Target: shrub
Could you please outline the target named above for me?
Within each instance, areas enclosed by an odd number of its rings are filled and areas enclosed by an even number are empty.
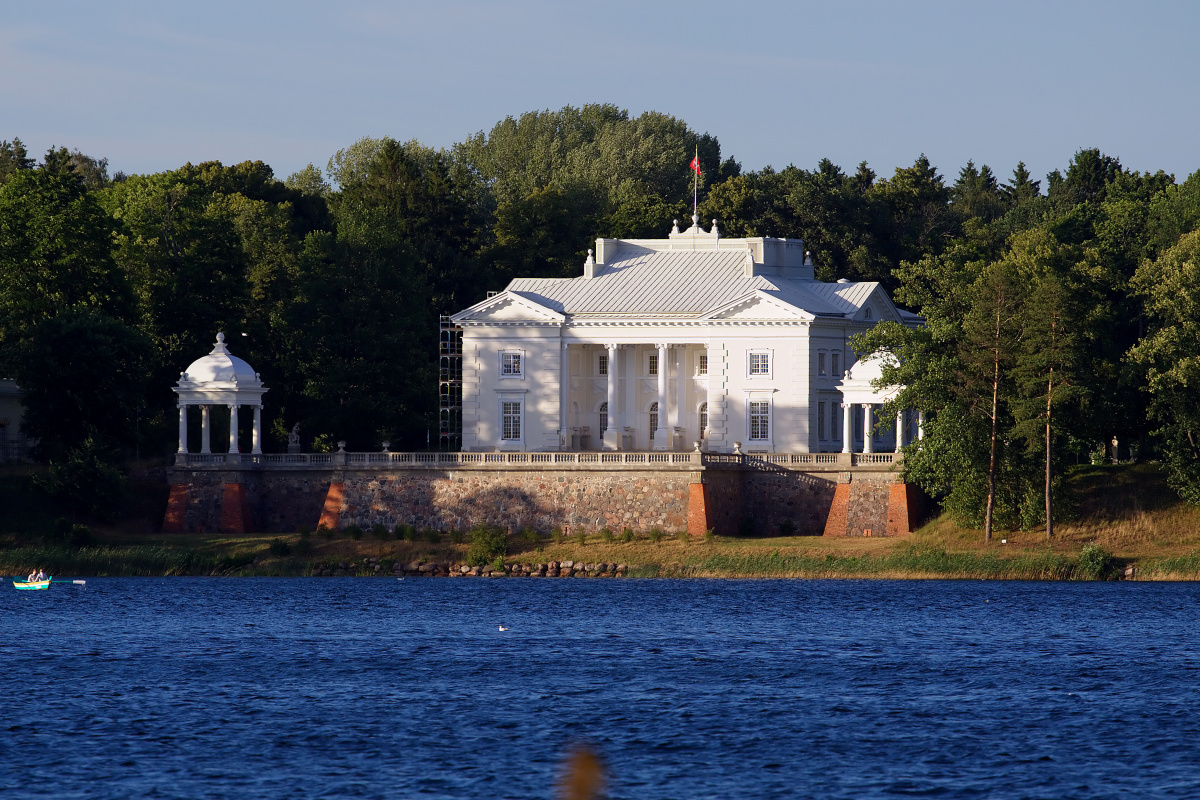
[[[628,527],[624,527],[621,536],[622,542],[629,543],[635,540],[635,535],[633,531]]]
[[[715,531],[712,529],[707,529],[704,534],[703,538],[705,542],[710,544],[715,542]]]
[[[344,528],[344,532],[350,539],[355,540],[361,539],[363,532],[362,528],[358,525],[353,523]]]
[[[507,555],[507,534],[504,528],[493,525],[482,524],[470,529],[470,544],[467,554],[467,563],[471,566],[483,566],[496,558]]]
[[[449,535],[450,541],[455,544],[461,544],[465,541],[465,537],[463,531],[456,529],[451,529]]]
[[[660,528],[654,527],[649,532],[648,537],[651,542],[657,544],[662,540],[664,533]]]
[[[557,527],[552,530],[552,538],[555,544],[560,544],[564,543],[565,539],[562,529]]]
[[[677,537],[678,541],[684,544],[689,543],[691,539],[690,535],[686,529],[682,529],[677,533]]]
[[[318,525],[317,532],[320,537],[327,540],[332,540],[336,533],[331,529],[323,525]]]
[[[82,445],[69,451],[64,460],[52,461],[47,474],[34,476],[33,483],[55,500],[79,513],[104,522],[113,522],[122,506],[127,481],[124,474],[116,464],[116,456],[89,437]]]
[[[64,518],[57,518],[54,523],[54,539],[74,549],[96,545],[96,540],[88,526],[78,523],[74,523]]]
[[[613,532],[606,526],[599,531],[599,536],[602,542],[606,544],[610,543],[614,540]]]
[[[497,556],[492,563],[493,569],[499,571],[504,571],[504,558]]]
[[[1084,545],[1079,556],[1078,567],[1079,577],[1088,580],[1097,580],[1105,578],[1115,567],[1115,562],[1112,554],[1094,542]]]
[[[537,531],[531,527],[527,526],[521,530],[520,535],[521,539],[527,543],[535,545],[540,543],[541,538]]]
[[[405,541],[409,541],[410,542],[415,540],[415,529],[412,525],[404,524],[397,524],[395,530],[396,537]]]
[[[586,530],[580,527],[577,532],[575,536],[578,545],[582,547],[587,545],[587,535]]]
[[[292,549],[287,542],[279,538],[275,538],[270,541],[268,549],[271,555],[279,557],[290,555]]]
[[[389,530],[381,523],[376,523],[372,528],[372,534],[374,538],[385,542],[389,537]]]
[[[441,540],[440,532],[434,529],[426,527],[422,529],[421,534],[422,541],[432,544],[438,544]]]

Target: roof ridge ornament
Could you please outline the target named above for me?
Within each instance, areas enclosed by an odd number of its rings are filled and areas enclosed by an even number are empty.
[[[216,342],[213,349],[209,355],[218,354],[229,354],[229,350],[225,344],[225,336],[223,332],[218,332],[216,336]]]

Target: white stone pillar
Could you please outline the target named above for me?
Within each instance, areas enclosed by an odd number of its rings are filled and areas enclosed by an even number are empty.
[[[188,453],[187,444],[187,404],[180,403],[178,406],[179,412],[179,438],[178,453],[184,454]]]
[[[616,343],[610,343],[606,345],[607,357],[607,386],[608,428],[603,437],[603,445],[605,450],[617,450],[620,446],[620,437],[621,431],[617,389],[619,372],[618,349]]]
[[[853,452],[852,439],[852,404],[846,403],[841,403],[842,415],[842,431],[843,444],[842,453],[848,454]]]
[[[862,453],[869,454],[873,453],[872,418],[872,405],[868,403],[862,404],[864,414],[863,427],[864,444]]]
[[[559,427],[560,441],[560,449],[569,450],[571,446],[571,438],[570,421],[568,417],[570,375],[569,346],[566,341],[562,341],[560,351],[560,423]]]
[[[687,387],[691,380],[688,370],[687,357],[687,347],[681,346],[676,351],[677,358],[676,379],[676,396],[677,400],[675,406],[672,425],[687,430],[687,421],[691,412],[687,403]],[[681,448],[686,449],[686,436],[681,442]],[[690,438],[696,439],[701,437],[697,435]]]
[[[622,423],[621,434],[623,436],[625,428],[629,428],[633,437],[629,445],[634,450],[638,449],[636,425],[640,393],[640,382],[638,378],[638,361],[641,351],[635,346],[629,346],[625,349],[626,357],[625,365],[626,377],[626,387],[624,403],[621,416]]]
[[[924,439],[925,411],[918,411],[917,430],[917,440],[920,441]]]
[[[894,452],[898,453],[901,452],[904,445],[903,439],[904,433],[904,411],[902,410],[897,412],[895,428],[895,443]]]
[[[206,454],[211,453],[210,432],[210,405],[201,405],[202,426],[201,453]]]
[[[235,404],[229,406],[230,410],[230,427],[229,454],[236,454],[240,452],[238,448],[238,406]]]
[[[256,405],[253,408],[252,454],[261,454],[261,419],[262,405]]]
[[[658,416],[658,427],[655,433],[654,450],[670,450],[670,434],[667,425],[667,374],[669,367],[667,359],[669,351],[667,344],[659,342],[656,346],[658,353],[657,399],[659,411]]]

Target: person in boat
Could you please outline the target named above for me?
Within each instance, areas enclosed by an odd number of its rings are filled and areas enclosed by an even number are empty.
[[[31,583],[35,581],[37,577],[37,571],[36,569],[28,575],[26,580]]]
[[[47,579],[47,577],[44,570],[39,569],[37,576],[37,581],[43,581]]]

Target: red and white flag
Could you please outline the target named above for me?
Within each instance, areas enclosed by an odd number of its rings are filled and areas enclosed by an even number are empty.
[[[699,159],[697,153],[692,160],[690,164],[690,167],[698,176],[704,174],[701,172]]]

